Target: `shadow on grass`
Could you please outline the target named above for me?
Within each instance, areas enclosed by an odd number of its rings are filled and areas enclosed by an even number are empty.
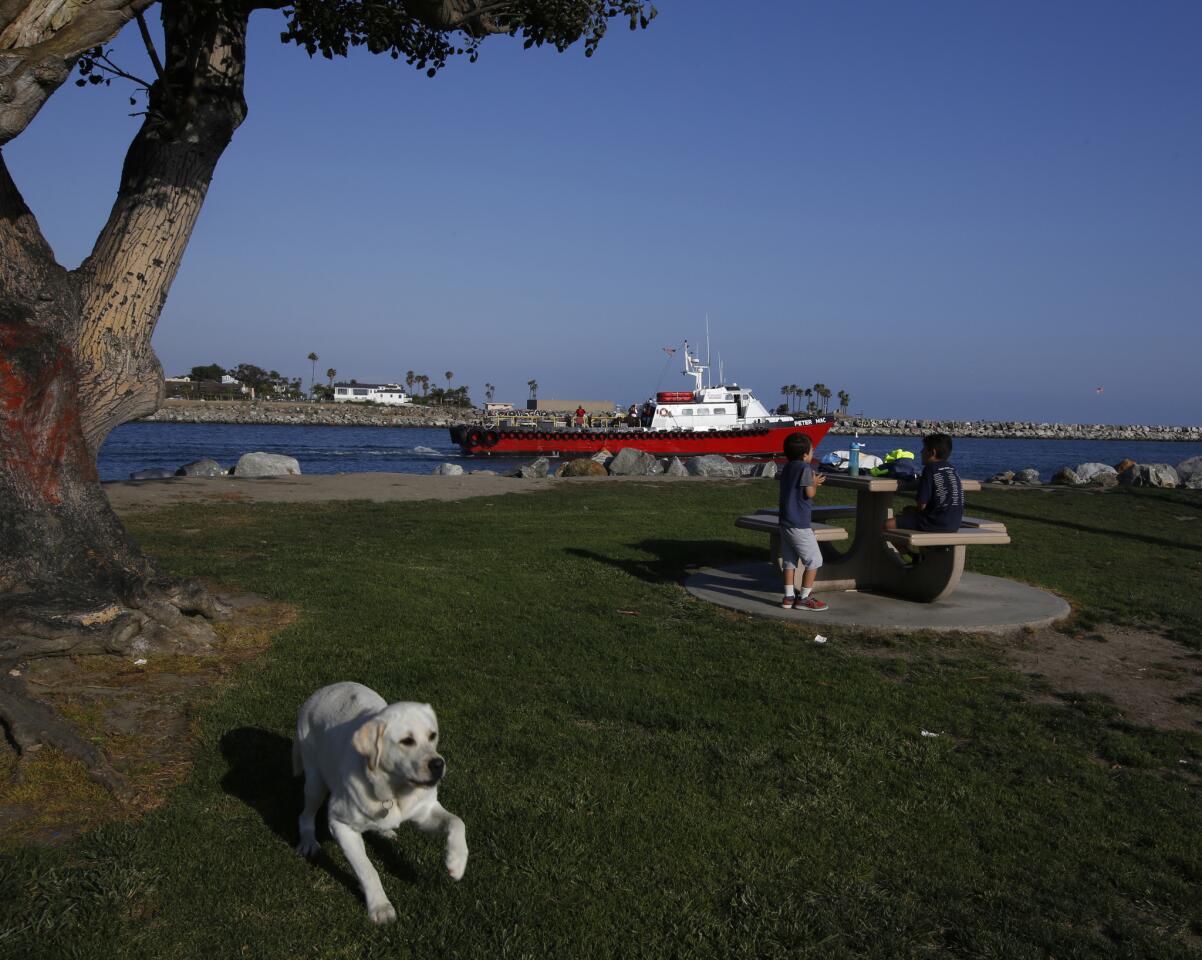
[[[270,830],[291,849],[298,843],[298,819],[303,806],[302,778],[293,776],[291,765],[291,739],[261,728],[241,727],[228,732],[221,738],[220,747],[229,769],[221,781],[222,789],[256,811]],[[419,879],[414,867],[401,856],[394,843],[378,835],[368,833],[364,838],[380,869],[408,883],[414,883]],[[362,897],[360,884],[353,874],[330,858],[326,848],[335,842],[328,830],[325,804],[317,817],[317,838],[323,848],[313,862],[357,896]]]
[[[1035,523],[1072,530],[1079,532],[1129,540],[1155,546],[1198,552],[1202,552],[1202,546],[1148,535],[1121,531],[1112,527],[1097,527],[1066,520],[1051,519],[1043,516],[1004,509],[991,505],[982,505],[982,511],[990,514],[1014,519],[1027,520]]]
[[[648,583],[659,584],[681,581],[688,567],[757,561],[766,559],[766,550],[730,541],[718,540],[676,540],[650,539],[626,545],[631,549],[651,554],[653,558],[643,559],[609,556],[590,550],[579,548],[568,548],[566,552],[571,555],[609,565]]]

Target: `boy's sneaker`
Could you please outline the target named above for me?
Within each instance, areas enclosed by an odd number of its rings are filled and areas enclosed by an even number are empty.
[[[787,595],[782,598],[780,606],[785,609],[791,609],[794,607],[795,603],[798,598],[794,595]]]
[[[794,609],[802,609],[812,611],[826,611],[829,605],[812,594],[805,598],[797,597],[792,605]]]

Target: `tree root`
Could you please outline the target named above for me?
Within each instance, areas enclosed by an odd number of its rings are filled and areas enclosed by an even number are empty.
[[[44,745],[51,745],[84,763],[89,775],[119,799],[127,799],[129,788],[101,751],[75,733],[69,723],[48,706],[28,696],[23,679],[9,671],[15,666],[35,659],[103,654],[140,657],[157,653],[200,654],[210,651],[218,640],[210,621],[229,618],[230,608],[195,581],[155,581],[139,584],[131,596],[100,598],[72,593],[24,592],[0,596],[0,717],[21,760]]]
[[[114,769],[101,751],[78,735],[62,717],[50,708],[26,695],[24,680],[6,675],[0,678],[0,717],[21,760],[44,746],[54,746],[65,754],[81,761],[91,778],[102,785],[119,801],[125,802],[132,798],[132,792],[124,777]]]

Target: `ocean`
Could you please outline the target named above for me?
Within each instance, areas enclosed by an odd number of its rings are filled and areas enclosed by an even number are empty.
[[[526,463],[531,457],[508,460],[463,457],[445,429],[416,428],[162,423],[137,422],[123,425],[112,432],[100,452],[98,463],[101,480],[126,480],[133,471],[154,468],[174,469],[205,456],[231,467],[243,453],[257,451],[295,456],[304,474],[371,472],[430,473],[439,462],[459,462],[467,468]],[[963,477],[985,480],[1002,470],[1038,469],[1045,483],[1058,468],[1092,461],[1114,465],[1126,457],[1142,463],[1175,463],[1202,454],[1202,443],[1118,441],[957,439],[952,460]],[[880,456],[898,447],[918,452],[922,443],[917,437],[866,437],[864,452]],[[818,454],[847,448],[851,437],[830,435],[819,445]]]

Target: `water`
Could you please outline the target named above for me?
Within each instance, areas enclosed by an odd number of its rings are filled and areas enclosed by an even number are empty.
[[[254,451],[285,454],[297,458],[304,474],[371,472],[430,473],[438,463],[452,461],[489,466],[483,459],[463,458],[444,428],[340,427],[335,426],[132,423],[115,429],[100,452],[99,467],[102,480],[127,479],[132,471],[158,467],[173,470],[188,462],[208,456],[229,467],[244,453]],[[1202,443],[1112,441],[958,439],[952,458],[962,476],[984,480],[1000,471],[1035,467],[1045,481],[1061,466],[1092,462],[1114,464],[1127,457],[1142,463],[1175,463],[1192,456],[1202,455]],[[863,437],[864,453],[880,456],[899,447],[918,453],[922,442],[917,437]],[[852,437],[828,435],[817,452],[848,449]]]

